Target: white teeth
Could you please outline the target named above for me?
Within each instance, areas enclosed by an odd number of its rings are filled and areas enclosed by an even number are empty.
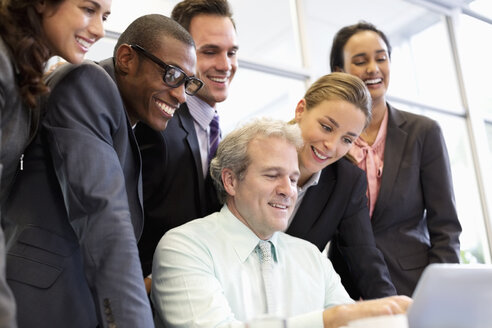
[[[367,83],[367,85],[380,83],[383,80],[380,78],[376,79],[366,80],[364,81],[366,85]]]
[[[76,41],[80,44],[85,48],[89,48],[91,45],[91,43],[79,37],[76,37]]]
[[[283,209],[287,209],[287,206],[279,204],[271,203],[270,204],[271,206],[276,208]]]
[[[209,79],[215,82],[224,83],[227,81],[227,77],[222,78],[210,77]]]
[[[314,153],[318,158],[322,160],[325,160],[329,157],[321,155],[313,146],[312,148]]]
[[[176,109],[177,108],[173,108],[167,105],[163,102],[161,102],[157,100],[155,100],[155,102],[162,111],[171,116],[173,116]]]

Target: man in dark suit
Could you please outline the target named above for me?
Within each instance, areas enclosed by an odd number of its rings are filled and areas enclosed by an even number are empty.
[[[186,0],[176,4],[171,16],[190,32],[196,44],[197,62],[197,76],[204,81],[205,85],[193,99],[189,99],[179,109],[164,133],[157,133],[144,124],[140,124],[136,127],[135,132],[141,151],[143,166],[143,181],[145,224],[143,234],[138,246],[144,275],[146,279],[146,285],[150,292],[150,277],[153,255],[157,244],[166,231],[193,219],[205,216],[216,211],[220,208],[213,185],[208,173],[209,158],[215,154],[214,145],[212,139],[214,118],[217,114],[216,105],[227,98],[229,86],[237,70],[237,59],[236,54],[238,47],[235,28],[229,5],[226,0],[210,0],[204,1]]]
[[[143,221],[140,161],[138,147],[131,128],[140,120],[157,130],[163,130],[180,104],[186,102],[185,94],[194,94],[202,85],[201,81],[193,77],[196,60],[194,43],[188,32],[171,19],[161,15],[147,15],[135,20],[119,38],[113,57],[98,63],[86,62],[80,65],[64,65],[49,77],[48,84],[52,91],[44,105],[46,110],[38,136],[25,152],[24,168],[18,175],[5,211],[8,254],[7,279],[17,301],[19,327],[153,327],[153,319],[145,290],[138,256],[137,243],[143,229]]]

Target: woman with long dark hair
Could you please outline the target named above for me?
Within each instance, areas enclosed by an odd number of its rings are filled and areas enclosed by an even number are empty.
[[[72,63],[80,63],[92,44],[104,35],[102,24],[109,14],[112,0],[0,0],[0,161],[0,206],[3,207],[6,200],[17,170],[22,169],[22,153],[36,133],[40,112],[37,106],[40,97],[49,91],[43,81],[43,76],[46,64],[50,57],[59,56]],[[5,280],[5,257],[3,232],[0,228],[0,327],[15,327],[14,311],[14,302]]]

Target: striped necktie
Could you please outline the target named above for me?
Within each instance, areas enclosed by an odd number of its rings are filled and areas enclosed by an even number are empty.
[[[220,134],[219,120],[219,116],[216,112],[209,126],[210,127],[209,144],[209,150],[208,161],[210,164],[210,162],[215,155],[218,147]]]

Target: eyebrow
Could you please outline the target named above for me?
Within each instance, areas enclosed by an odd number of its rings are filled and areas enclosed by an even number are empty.
[[[85,0],[85,2],[88,2],[94,5],[97,9],[101,9],[101,6],[97,1],[93,0]],[[106,11],[105,14],[109,14],[108,15],[112,13],[110,11]]]
[[[279,166],[271,166],[267,167],[264,167],[262,170],[263,174],[268,173],[278,173],[283,174],[287,172],[285,169]],[[292,174],[297,177],[301,176],[299,171],[292,172]],[[291,176],[291,174],[287,174],[290,176]]]
[[[214,44],[205,44],[198,48],[196,48],[200,50],[205,49],[219,49],[223,48],[219,46]],[[227,50],[236,50],[236,51],[240,48],[238,47],[240,46],[236,45]]]
[[[359,53],[352,56],[352,58],[361,57],[359,56],[364,56],[368,53],[363,52],[361,53]],[[387,54],[387,51],[383,49],[379,49],[381,50],[377,50],[376,53],[377,54],[383,53]]]
[[[337,121],[332,118],[328,116],[325,116],[330,122],[338,128],[340,127]],[[350,131],[346,133],[349,135],[355,137],[359,136],[358,135],[357,133],[351,132]]]

